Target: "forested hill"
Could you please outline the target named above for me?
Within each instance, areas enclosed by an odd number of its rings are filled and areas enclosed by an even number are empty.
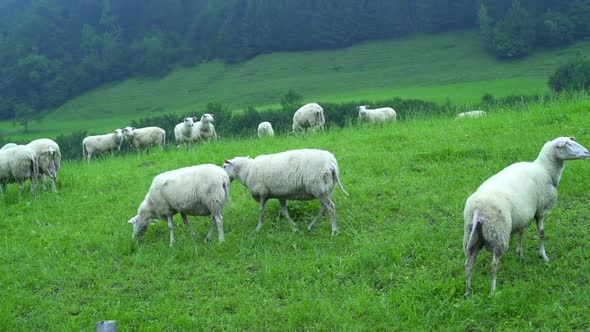
[[[211,59],[221,59],[227,62],[239,62],[263,53],[338,48],[369,40],[400,37],[415,33],[433,33],[447,30],[477,27],[479,22],[491,44],[496,48],[511,55],[510,47],[523,45],[520,34],[531,40],[524,23],[541,21],[554,35],[556,30],[561,43],[571,41],[570,34],[559,29],[564,27],[581,31],[578,25],[589,29],[590,0],[443,0],[165,0],[1,0],[0,5],[0,119],[31,116],[43,109],[59,105],[70,98],[102,83],[138,76],[156,76],[165,74],[172,66],[180,64],[189,66]],[[551,21],[542,17],[548,13],[553,15]],[[483,27],[481,5],[485,6]]]

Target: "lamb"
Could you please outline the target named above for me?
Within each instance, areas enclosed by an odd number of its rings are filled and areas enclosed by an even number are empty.
[[[194,127],[193,127],[191,136],[193,141],[208,140],[212,140],[210,139],[216,140],[217,136],[214,125],[212,123],[214,120],[213,116],[207,113],[202,116],[200,121],[194,123]]]
[[[57,174],[59,172],[61,160],[61,156],[60,149],[57,143],[50,139],[45,138],[35,140],[26,145],[36,152],[36,154],[43,190],[47,190],[45,177],[46,175],[50,178],[52,191],[56,192],[57,190],[56,184]]]
[[[315,103],[311,103],[303,106],[296,111],[293,117],[293,123],[292,128],[294,132],[298,132],[308,130],[315,131],[318,127],[322,132],[324,129],[325,119],[323,109],[319,104]]]
[[[390,107],[386,107],[374,109],[369,109],[367,105],[362,105],[358,107],[359,113],[359,117],[361,121],[365,121],[371,123],[380,123],[388,121],[396,121],[396,113],[394,109]]]
[[[124,135],[122,129],[115,129],[112,133],[101,135],[89,136],[85,138],[82,143],[83,149],[83,155],[85,159],[89,162],[93,154],[98,153],[110,152],[112,157],[114,149],[115,150],[119,151],[124,138]]]
[[[196,117],[188,117],[184,119],[182,123],[177,124],[174,129],[175,140],[179,147],[182,143],[193,143],[193,129]]]
[[[258,156],[254,159],[247,157],[237,157],[233,159],[224,161],[224,169],[228,173],[230,180],[237,179],[249,189],[253,198],[260,203],[260,216],[256,231],[260,230],[264,221],[265,207],[267,199],[276,198],[280,203],[280,210],[290,223],[294,232],[299,228],[289,216],[287,206],[287,200],[309,200],[318,199],[321,203],[319,215],[309,224],[308,230],[314,228],[327,209],[330,215],[332,232],[334,236],[338,231],[334,204],[331,197],[334,186],[338,183],[343,192],[348,196],[340,180],[338,164],[333,154],[327,151],[312,149],[300,149],[274,154]]]
[[[523,162],[512,164],[487,180],[467,199],[464,211],[464,251],[466,258],[465,266],[466,278],[466,295],[471,294],[471,273],[478,252],[484,246],[493,253],[492,281],[490,295],[491,297],[496,287],[496,277],[500,259],[507,252],[511,234],[519,233],[519,241],[517,252],[521,261],[523,260],[522,237],[525,229],[533,218],[536,220],[540,245],[540,256],[544,261],[548,261],[544,246],[544,234],[543,223],[544,219],[550,212],[557,200],[557,189],[564,166],[564,160],[585,159],[589,157],[589,151],[569,137],[560,137],[544,144],[536,160],[532,162]]]
[[[30,147],[23,145],[19,145],[9,149],[0,150],[0,193],[3,197],[5,192],[7,183],[19,183],[19,194],[22,195],[24,191],[24,183],[27,179],[31,179],[31,192],[35,195],[37,186],[38,170],[37,160],[35,152]]]
[[[487,115],[488,114],[484,111],[480,110],[476,110],[472,111],[464,112],[458,114],[456,117],[457,119],[470,118],[477,118],[482,117]]]
[[[261,122],[258,126],[258,131],[257,129],[258,137],[261,138],[265,136],[274,136],[274,132],[271,124],[272,123],[264,121],[266,122]]]
[[[187,215],[198,216],[205,216],[212,215],[211,227],[205,241],[211,241],[215,224],[217,225],[219,241],[224,242],[223,220],[221,214],[224,204],[228,201],[230,180],[228,176],[221,167],[210,164],[196,165],[162,173],[155,177],[148,192],[138,210],[138,214],[127,222],[133,224],[133,239],[138,239],[142,237],[150,223],[155,219],[167,219],[170,235],[170,247],[174,244],[173,216],[177,213],[181,214],[183,220],[193,237],[197,237],[190,225]]]
[[[18,145],[14,143],[9,143],[5,144],[1,149],[0,147],[0,150],[3,150],[15,147]]]
[[[157,127],[146,127],[137,129],[133,127],[124,127],[123,132],[125,138],[135,149],[144,148],[148,148],[154,146],[159,146],[164,148],[166,140],[166,132],[164,129]]]

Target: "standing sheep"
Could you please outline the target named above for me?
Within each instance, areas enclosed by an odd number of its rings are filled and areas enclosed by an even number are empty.
[[[121,129],[115,129],[112,133],[101,135],[89,136],[85,138],[82,143],[83,147],[83,155],[85,159],[89,162],[93,154],[98,153],[110,152],[112,157],[114,149],[115,150],[119,151],[122,143],[124,139],[124,135]]]
[[[202,116],[200,121],[194,123],[194,126],[192,130],[192,140],[197,142],[201,140],[212,140],[210,139],[216,140],[217,136],[214,125],[212,123],[214,120],[213,116],[207,113]]]
[[[477,118],[481,117],[486,116],[487,113],[485,111],[479,110],[474,110],[476,111],[471,111],[459,113],[456,117],[457,119],[470,118]]]
[[[258,137],[261,138],[267,136],[274,136],[274,132],[272,126],[270,122],[262,122],[258,125],[257,134],[258,132]]]
[[[550,212],[557,200],[557,189],[564,166],[564,160],[585,159],[589,157],[589,151],[572,139],[574,138],[560,137],[544,144],[536,160],[532,162],[523,162],[512,164],[487,180],[467,199],[464,211],[464,251],[466,258],[465,268],[466,276],[466,295],[471,294],[471,273],[477,254],[484,246],[493,253],[492,282],[490,296],[493,295],[496,285],[496,277],[500,259],[507,252],[511,234],[519,233],[519,241],[517,252],[523,261],[522,237],[525,229],[533,218],[536,220],[540,245],[540,254],[543,260],[548,261],[544,246],[544,237],[543,220]]]
[[[38,170],[37,159],[35,153],[30,147],[23,145],[19,145],[9,149],[0,150],[0,193],[3,197],[6,189],[6,183],[19,183],[19,193],[21,196],[24,192],[24,183],[27,179],[31,179],[31,192],[35,195],[37,186]]]
[[[261,155],[253,159],[246,157],[238,157],[224,162],[224,168],[231,180],[237,179],[249,189],[253,198],[260,203],[260,216],[256,231],[260,230],[264,221],[265,206],[267,199],[276,198],[280,201],[280,210],[290,223],[295,232],[298,228],[288,213],[287,200],[309,200],[318,199],[321,204],[319,215],[309,224],[308,231],[316,225],[327,210],[330,215],[332,231],[332,235],[336,234],[338,230],[335,212],[335,205],[331,198],[334,186],[337,182],[345,194],[348,195],[339,179],[339,170],[337,162],[333,154],[327,151],[312,149],[302,149],[267,155]]]
[[[135,149],[144,148],[148,148],[154,146],[159,146],[164,148],[166,140],[166,132],[164,129],[157,127],[149,127],[141,128],[137,129],[132,127],[124,127],[123,132],[125,138]]]
[[[396,113],[394,109],[390,107],[386,107],[374,109],[368,109],[369,106],[363,105],[358,107],[359,113],[359,117],[361,121],[365,121],[371,123],[380,123],[388,121],[396,121]]]
[[[322,131],[324,131],[324,127],[325,121],[323,109],[319,104],[315,103],[311,103],[303,106],[296,111],[293,117],[293,123],[292,128],[294,132],[305,131],[306,129],[310,129],[314,131],[318,128]]]
[[[193,129],[196,117],[188,117],[183,120],[183,122],[176,125],[174,129],[175,140],[179,148],[182,143],[193,143]]]
[[[47,190],[45,177],[46,175],[50,178],[52,191],[56,192],[57,190],[56,183],[57,175],[60,169],[61,157],[60,149],[57,143],[50,139],[44,138],[46,139],[38,139],[31,142],[26,146],[30,147],[36,153],[39,170],[39,174],[41,178],[41,182],[44,190]]]
[[[1,149],[0,147],[0,150],[3,150],[15,147],[18,145],[14,143],[9,143],[5,144]]]
[[[205,216],[212,215],[211,226],[205,241],[211,241],[215,224],[217,225],[219,241],[224,242],[223,220],[221,213],[224,205],[228,199],[230,179],[221,167],[210,164],[205,164],[170,171],[160,174],[155,177],[149,190],[138,210],[138,214],[127,222],[133,224],[133,239],[139,239],[145,232],[149,224],[156,219],[167,219],[170,235],[170,246],[174,243],[173,217],[176,213],[180,213],[192,236],[196,236],[190,225],[187,215],[198,216]]]

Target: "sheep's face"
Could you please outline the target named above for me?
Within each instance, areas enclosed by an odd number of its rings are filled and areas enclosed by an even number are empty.
[[[126,127],[123,129],[123,133],[126,138],[128,138],[133,137],[135,128],[131,127]]]
[[[192,117],[188,117],[184,119],[184,125],[189,127],[193,127],[194,125],[194,119]]]
[[[208,114],[204,114],[201,118],[201,122],[206,123],[214,122],[214,119],[212,115],[207,113]]]
[[[364,118],[368,112],[367,110],[367,106],[366,106],[363,105],[358,107],[359,112],[359,116],[360,118]]]
[[[124,137],[123,130],[121,129],[116,129],[112,132],[114,133],[116,138],[121,141],[122,139],[123,141]]]
[[[225,160],[223,166],[223,168],[229,177],[230,179],[230,181],[232,181],[236,178],[236,174],[234,162],[235,159],[231,159],[233,160]]]
[[[589,155],[589,151],[584,147],[575,141],[574,137],[560,137],[553,141],[556,148],[556,154],[558,159],[563,160],[588,159]]]
[[[133,225],[133,233],[132,238],[135,240],[139,240],[145,233],[149,224],[149,222],[141,221],[139,215],[136,215],[127,222]]]

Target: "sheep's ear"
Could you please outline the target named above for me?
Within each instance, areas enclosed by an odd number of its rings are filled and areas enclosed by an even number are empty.
[[[232,162],[229,160],[224,160],[224,164],[227,164],[232,165]]]
[[[569,137],[570,140],[575,141],[576,141],[575,137]]]
[[[199,120],[198,117],[193,117],[193,121],[198,121]]]
[[[129,220],[128,223],[133,224],[135,224],[137,220],[137,216],[135,216]]]

